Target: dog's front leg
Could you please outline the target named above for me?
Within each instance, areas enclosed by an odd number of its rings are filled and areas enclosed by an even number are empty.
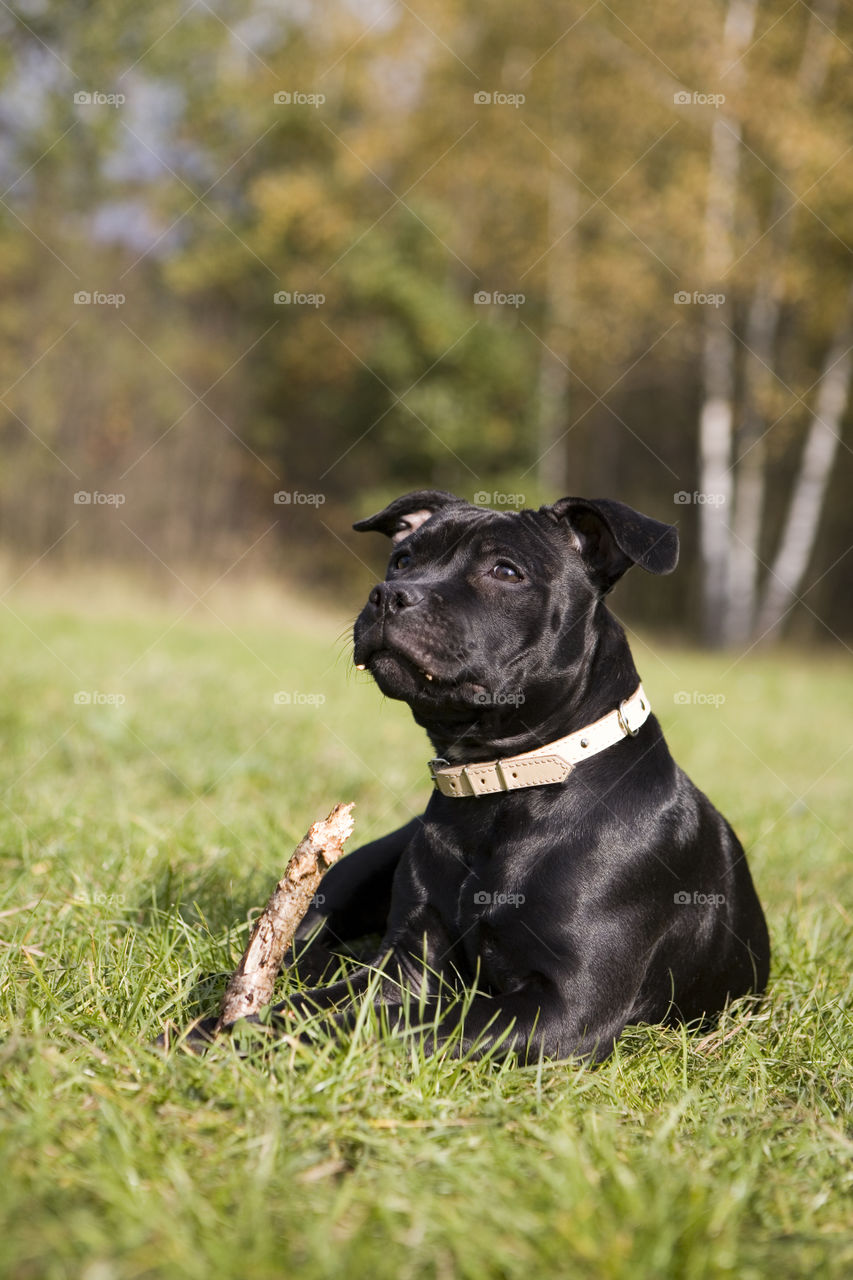
[[[606,1015],[600,1010],[579,1015],[571,1011],[557,986],[540,981],[528,983],[511,994],[494,997],[477,992],[467,1006],[463,1004],[441,1017],[435,1030],[437,1049],[451,1041],[453,1057],[469,1056],[479,1058],[493,1052],[498,1058],[513,1054],[522,1061],[536,1061],[541,1056],[553,1059],[575,1057],[599,1062],[609,1056],[627,1018],[619,1013]]]
[[[403,827],[363,846],[344,857],[327,872],[311,906],[296,930],[295,939],[286,959],[286,968],[296,968],[300,976],[315,985],[319,985],[325,972],[335,964],[335,950],[372,934],[385,935],[394,875],[405,850],[423,826],[423,818],[415,818]]]
[[[273,1007],[271,1021],[279,1025],[291,1025],[294,1019],[352,1004],[373,985],[375,1001],[381,1006],[398,1006],[404,1002],[407,992],[417,992],[420,988],[420,977],[415,971],[410,958],[391,947],[386,947],[372,964],[361,965],[343,979],[331,984],[293,993],[288,999]]]
[[[374,966],[364,965],[356,969],[345,979],[332,984],[294,993],[287,999],[260,1014],[251,1014],[239,1019],[237,1023],[220,1026],[218,1017],[215,1015],[195,1022],[184,1040],[193,1048],[212,1045],[218,1030],[229,1033],[239,1024],[246,1023],[265,1027],[276,1032],[292,1032],[295,1024],[306,1017],[350,1004],[367,991],[372,978],[381,973],[379,988],[382,999],[394,1004],[401,999],[399,983],[393,983],[383,971],[383,966],[390,958],[390,954],[380,957]]]
[[[368,995],[378,1016],[386,1010],[390,1026],[394,1031],[421,1019],[410,1011],[420,1004],[427,1010],[436,998],[441,981],[439,971],[431,967],[427,937],[423,939],[424,954],[420,956],[408,945],[386,943],[373,964],[360,966],[344,979],[333,984],[295,993],[273,1008],[269,1022],[278,1030],[292,1029],[295,1020],[317,1013],[330,1014],[314,1024],[313,1030],[325,1028],[347,1031],[354,1029],[363,1007],[363,997]]]

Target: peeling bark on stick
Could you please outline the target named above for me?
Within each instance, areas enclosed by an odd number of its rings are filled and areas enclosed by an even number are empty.
[[[352,803],[336,805],[326,819],[314,823],[291,857],[283,876],[255,924],[251,938],[238,967],[228,981],[215,1031],[232,1024],[242,1017],[256,1013],[271,1001],[275,982],[286,950],[308,909],[326,870],[341,857],[344,844],[353,831]]]

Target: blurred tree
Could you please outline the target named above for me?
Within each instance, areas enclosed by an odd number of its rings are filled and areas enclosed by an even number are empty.
[[[476,6],[469,0],[437,0],[429,9],[336,0],[321,13],[254,0],[217,0],[179,12],[161,0],[140,9],[122,0],[71,8],[47,0],[0,11],[0,176],[0,407],[6,468],[0,480],[0,532],[16,553],[137,558],[160,568],[203,558],[226,568],[255,545],[345,576],[336,528],[406,486],[434,484],[468,493],[523,495],[528,506],[566,491],[610,493],[682,525],[690,602],[657,584],[625,582],[622,601],[639,616],[681,618],[688,603],[709,642],[743,643],[813,615],[794,605],[815,569],[809,608],[835,632],[853,625],[833,564],[849,544],[846,497],[851,263],[851,167],[843,159],[851,104],[853,16],[834,0],[790,7],[777,0],[702,0],[677,14],[662,0],[632,5]],[[123,493],[121,509],[75,511],[75,490]],[[78,291],[125,295],[118,306],[74,304]],[[318,505],[273,503],[279,492],[315,495]]]

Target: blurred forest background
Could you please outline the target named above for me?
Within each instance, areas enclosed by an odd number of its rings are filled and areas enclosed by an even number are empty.
[[[853,342],[853,9],[834,0],[717,0],[542,4],[385,0],[186,0],[27,1],[0,8],[0,548],[18,573],[39,556],[56,569],[95,562],[164,575],[192,563],[214,572],[275,572],[349,597],[357,556],[379,566],[381,550],[349,533],[349,524],[409,487],[438,486],[493,505],[536,505],[567,493],[617,497],[680,527],[683,551],[677,589],[633,575],[620,590],[620,609],[643,622],[687,626],[707,643],[743,645],[782,636],[841,640],[853,630],[850,566],[851,420],[849,396]]]

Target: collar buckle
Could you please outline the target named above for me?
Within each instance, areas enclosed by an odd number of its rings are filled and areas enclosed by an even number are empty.
[[[617,716],[619,725],[626,737],[636,737],[639,731],[639,727],[632,729],[628,721],[625,709],[625,699],[619,705],[617,709]]]
[[[451,767],[449,761],[441,757],[437,757],[430,760],[427,765],[432,781],[436,782],[436,770],[438,769]]]

